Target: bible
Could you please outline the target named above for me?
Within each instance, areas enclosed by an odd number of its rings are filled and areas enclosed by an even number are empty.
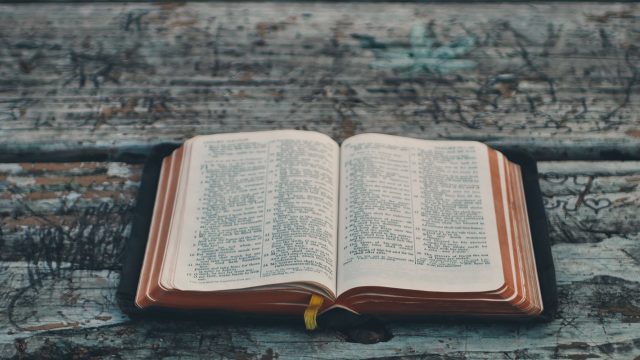
[[[535,244],[532,234],[544,219],[544,212],[530,216],[521,167],[499,151],[475,141],[434,141],[379,134],[361,134],[348,138],[340,145],[324,134],[308,131],[280,130],[195,136],[161,159],[155,196],[147,227],[146,245],[139,267],[134,301],[137,308],[212,309],[246,313],[304,315],[309,329],[315,327],[315,317],[336,308],[357,314],[412,316],[456,316],[488,318],[540,318],[552,301],[544,299],[542,288],[550,286],[547,272],[552,265],[546,231],[543,247]],[[541,270],[540,254],[546,258]]]

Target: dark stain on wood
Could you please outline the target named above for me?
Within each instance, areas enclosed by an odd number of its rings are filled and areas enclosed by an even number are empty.
[[[604,13],[599,15],[591,14],[585,15],[587,20],[596,22],[601,23],[606,23],[612,19],[629,19],[634,17],[633,11],[627,10],[622,10],[620,11],[607,11]]]
[[[93,346],[89,347],[77,344],[70,341],[59,341],[55,342],[47,340],[46,339],[42,345],[31,352],[27,354],[23,352],[18,354],[11,358],[17,360],[56,359],[91,359],[104,358],[112,356],[118,352],[118,349],[114,347],[104,346]]]
[[[360,326],[341,331],[345,335],[345,340],[349,342],[364,344],[374,344],[382,342],[386,342],[392,339],[393,335],[383,323],[376,321],[367,323]]]

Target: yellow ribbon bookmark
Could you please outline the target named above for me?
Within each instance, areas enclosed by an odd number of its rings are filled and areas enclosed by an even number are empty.
[[[323,297],[312,293],[309,304],[304,313],[305,326],[307,330],[314,330],[317,328],[317,324],[316,319],[318,312],[324,301]]]

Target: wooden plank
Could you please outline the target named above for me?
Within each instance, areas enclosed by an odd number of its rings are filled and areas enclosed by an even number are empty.
[[[0,357],[99,357],[144,358],[152,357],[297,358],[311,353],[314,358],[362,358],[385,357],[456,358],[633,358],[640,355],[640,230],[636,214],[640,200],[640,161],[623,162],[540,162],[540,181],[550,222],[559,288],[559,311],[556,319],[548,324],[519,325],[388,323],[389,341],[372,344],[361,343],[385,337],[381,329],[366,327],[344,332],[326,330],[306,334],[302,327],[265,323],[250,325],[231,322],[212,323],[206,321],[130,320],[119,310],[114,298],[119,276],[117,269],[119,255],[95,256],[89,245],[98,238],[105,248],[121,248],[119,240],[128,233],[131,208],[140,170],[138,165],[96,163],[74,164],[5,164],[0,167],[0,188],[12,188],[6,201],[20,200],[11,211],[2,211],[2,239],[0,246],[0,307],[7,310],[0,313]],[[63,205],[71,192],[83,196],[99,187],[104,191],[98,199],[123,206],[116,216],[97,200]],[[95,226],[94,236],[80,236],[87,223]],[[39,204],[50,190],[57,193],[56,200]],[[108,175],[99,181],[85,181],[87,176]],[[41,222],[24,221],[34,214]],[[56,242],[58,232],[70,235]],[[73,184],[67,190],[60,184]],[[103,220],[95,221],[95,213]],[[28,207],[39,210],[24,211]]]
[[[640,92],[638,4],[557,3],[539,4],[425,4],[347,3],[222,3],[174,4],[60,4],[0,5],[0,159],[55,159],[87,155],[139,161],[153,143],[182,140],[197,134],[288,128],[310,129],[324,132],[339,141],[356,133],[379,132],[427,138],[454,138],[483,140],[497,146],[529,148],[540,159],[640,158]]]

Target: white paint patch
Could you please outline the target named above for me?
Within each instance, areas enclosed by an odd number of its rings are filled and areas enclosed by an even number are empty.
[[[0,266],[8,271],[4,273],[0,273],[0,279],[3,281],[7,281],[4,276],[8,276],[11,272],[18,272],[21,274],[25,274],[29,268],[36,267],[46,267],[50,265],[50,264],[44,261],[40,261],[36,263],[30,263],[23,261],[0,261]],[[69,269],[73,266],[71,262],[56,262],[57,266],[62,269]],[[18,285],[20,286],[25,286],[29,284],[27,283],[23,284]]]
[[[76,192],[74,192],[72,191],[65,195],[66,200],[70,202],[72,202],[76,200],[81,197],[81,194]]]
[[[6,163],[4,164],[0,164],[0,173],[5,173],[14,174],[22,172],[23,170],[20,164],[10,163]]]
[[[36,182],[34,177],[20,176],[8,176],[6,180],[8,182],[14,184],[18,186],[24,186],[35,185]]]
[[[125,178],[130,176],[131,174],[130,168],[125,164],[116,162],[109,163],[106,175],[119,177],[123,177]]]

